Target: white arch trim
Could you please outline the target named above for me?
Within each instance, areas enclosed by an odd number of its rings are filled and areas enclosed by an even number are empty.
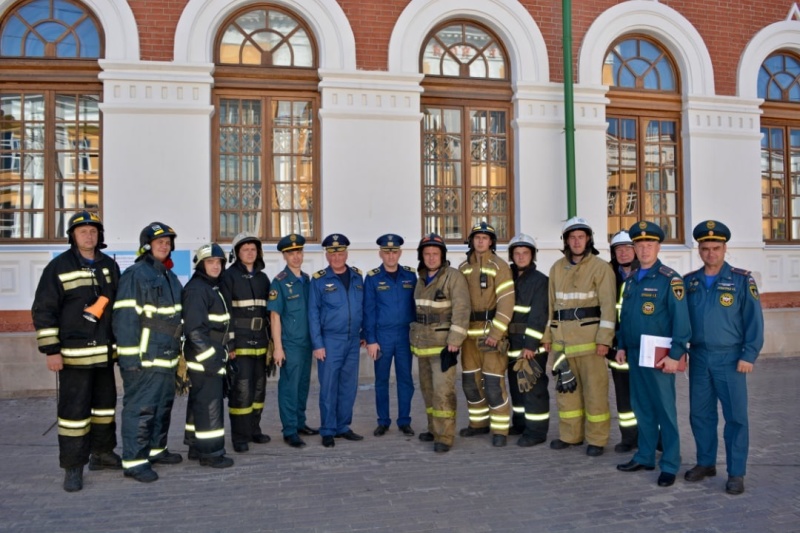
[[[139,59],[140,48],[138,30],[135,18],[127,2],[116,0],[80,0],[84,5],[93,12],[100,22],[105,38],[105,59],[118,60],[129,60],[134,61]],[[0,0],[0,13],[4,13],[18,0]]]
[[[319,69],[356,71],[355,39],[349,21],[341,8],[335,0],[269,0],[270,3],[284,7],[295,13],[309,25],[317,42]],[[223,21],[231,12],[248,5],[255,4],[252,0],[189,0],[181,16],[176,29],[174,52],[175,62],[198,63],[213,63],[213,45],[215,37]]]
[[[737,73],[737,95],[744,98],[757,98],[757,82],[759,70],[765,59],[776,50],[785,49],[800,53],[800,20],[787,20],[771,24],[764,28],[753,37],[746,47],[741,57]]]
[[[436,26],[449,18],[469,18],[486,24],[498,35],[508,51],[513,82],[549,82],[549,65],[546,46],[542,33],[529,13],[518,3],[505,0],[412,0],[400,15],[390,38],[388,67],[390,72],[409,74],[419,74],[419,56],[426,35]]]
[[[688,20],[675,10],[660,3],[649,0],[631,0],[613,6],[600,15],[592,24],[585,36],[579,55],[579,83],[589,85],[602,85],[602,71],[607,50],[613,41],[624,34],[633,32],[640,33],[653,37],[666,47],[674,57],[680,71],[682,83],[682,93],[686,96],[713,96],[715,92],[712,62],[706,46],[701,36]]]

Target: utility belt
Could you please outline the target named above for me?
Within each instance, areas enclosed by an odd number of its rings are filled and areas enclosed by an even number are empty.
[[[183,324],[181,323],[175,324],[167,321],[161,318],[143,316],[141,319],[141,325],[153,331],[164,334],[176,339],[180,339],[183,334]]]
[[[489,309],[491,310],[479,311],[472,311],[470,314],[470,322],[486,322],[490,321],[494,318],[496,313],[496,309]]]
[[[416,322],[422,324],[426,325],[435,324],[450,323],[451,321],[452,314],[448,313],[430,313],[426,314],[420,313],[416,313]]]
[[[267,323],[267,319],[263,317],[254,317],[250,318],[238,318],[234,319],[234,327],[238,329],[248,329],[252,331],[260,331],[266,328]]]
[[[586,318],[599,318],[601,315],[601,311],[599,306],[592,307],[588,307],[564,309],[556,311],[554,311],[552,316],[553,320],[564,321],[580,320]]]

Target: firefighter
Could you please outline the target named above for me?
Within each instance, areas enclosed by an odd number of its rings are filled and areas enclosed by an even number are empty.
[[[582,444],[585,437],[588,442],[586,454],[593,457],[602,455],[609,437],[610,419],[608,396],[608,375],[605,358],[613,341],[615,322],[615,285],[613,272],[608,263],[596,257],[599,253],[594,246],[592,229],[585,219],[574,216],[563,225],[564,256],[551,267],[549,278],[549,323],[544,333],[543,342],[547,351],[553,351],[555,358],[553,373],[558,376],[556,383],[560,438],[551,441],[550,448],[559,450]]]
[[[627,362],[620,364],[616,362],[616,337],[607,357],[614,385],[619,427],[622,441],[615,445],[614,449],[615,453],[628,453],[637,447],[638,435],[638,428],[636,418],[631,405],[629,367]],[[611,265],[615,275],[617,295],[617,318],[615,331],[619,330],[619,314],[622,302],[622,287],[629,274],[640,266],[636,257],[633,243],[627,231],[621,230],[613,236],[610,244],[611,252]]]
[[[266,394],[268,337],[267,299],[270,283],[268,276],[264,273],[265,263],[263,258],[261,240],[256,236],[243,231],[232,240],[232,249],[229,257],[232,264],[222,273],[219,285],[221,292],[230,306],[232,328],[235,338],[235,348],[237,372],[232,378],[233,384],[228,396],[228,404],[231,427],[231,439],[234,451],[240,453],[248,451],[250,442],[263,444],[270,441],[270,437],[262,432],[260,424]]]
[[[455,391],[457,357],[461,346],[466,338],[470,312],[469,289],[463,275],[449,264],[446,257],[447,247],[439,235],[432,233],[421,238],[418,248],[418,278],[414,293],[416,317],[410,328],[411,351],[418,359],[420,387],[425,404],[427,417],[427,431],[420,433],[419,439],[424,442],[434,442],[433,450],[437,453],[449,452],[454,442],[457,401]]]
[[[374,360],[376,410],[378,415],[377,426],[373,433],[376,437],[384,435],[390,426],[389,383],[391,368],[394,361],[397,390],[398,416],[396,420],[399,430],[406,436],[413,436],[410,413],[414,387],[412,372],[412,358],[409,341],[409,327],[415,316],[413,295],[416,283],[416,274],[414,268],[399,265],[404,239],[398,235],[386,234],[376,239],[382,264],[369,272],[365,280],[364,315],[364,331],[368,355]]]
[[[458,433],[463,437],[470,437],[480,434],[493,433],[492,445],[499,448],[506,445],[511,419],[511,407],[505,388],[505,374],[507,366],[507,357],[502,345],[507,343],[505,338],[514,307],[514,283],[509,265],[495,254],[497,239],[495,229],[484,220],[474,226],[469,234],[467,258],[458,268],[467,280],[470,295],[471,309],[468,339],[463,343],[462,366],[462,386],[468,403],[469,425]]]
[[[45,268],[39,281],[32,308],[32,315],[37,334],[39,351],[46,355],[47,368],[56,373],[60,384],[57,410],[58,421],[59,464],[65,470],[64,491],[74,492],[82,489],[83,466],[88,462],[90,470],[121,469],[121,458],[113,452],[116,445],[115,422],[116,388],[113,368],[115,356],[111,309],[115,300],[120,274],[116,261],[99,251],[104,248],[104,225],[96,214],[82,211],[70,217],[67,231],[70,248],[53,259]]]
[[[548,378],[545,372],[548,354],[540,343],[547,323],[548,299],[548,277],[536,269],[537,246],[533,237],[521,233],[510,240],[508,250],[510,265],[514,279],[515,291],[514,313],[509,327],[508,376],[513,409],[511,433],[522,435],[517,442],[518,446],[529,447],[545,442],[549,426],[549,405]]]
[[[321,424],[320,432],[323,446],[332,448],[335,444],[334,437],[354,441],[363,440],[363,436],[355,433],[350,427],[358,385],[358,381],[364,289],[363,277],[359,269],[347,265],[349,240],[342,234],[331,234],[322,241],[329,267],[313,274],[309,299],[309,326],[314,356],[317,360],[318,375],[320,383],[320,396],[319,400]]]
[[[119,363],[124,387],[122,422],[123,455],[122,460],[124,475],[141,482],[152,482],[158,479],[157,473],[151,468],[151,464],[176,464],[182,461],[181,455],[168,450],[167,441],[175,392],[176,371],[181,351],[182,326],[181,311],[182,286],[176,275],[172,272],[173,263],[171,258],[176,234],[171,227],[160,222],[152,222],[140,232],[140,245],[136,262],[122,273],[113,315],[113,328],[118,344]]]
[[[196,271],[185,287],[182,298],[185,341],[184,354],[191,384],[187,406],[184,442],[189,445],[189,459],[199,459],[200,465],[219,469],[233,466],[234,460],[225,456],[224,431],[223,382],[229,357],[235,358],[234,343],[229,334],[231,320],[227,303],[219,287],[220,280],[226,261],[222,248],[217,243],[208,243],[198,248],[193,259]]]

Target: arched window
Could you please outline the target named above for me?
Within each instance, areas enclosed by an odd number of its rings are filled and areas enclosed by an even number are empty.
[[[236,12],[225,21],[217,38],[214,101],[216,108],[213,127],[213,231],[215,239],[228,241],[242,231],[253,232],[268,241],[276,241],[288,233],[299,232],[311,241],[318,240],[319,200],[319,147],[317,51],[311,32],[299,18],[284,9],[269,5],[258,5]]]
[[[758,97],[764,99],[761,132],[762,236],[765,241],[777,244],[795,244],[800,241],[800,56],[786,52],[777,52],[766,59],[760,68],[757,85]]]
[[[485,220],[494,226],[500,241],[507,241],[513,228],[512,195],[513,188],[512,135],[510,124],[512,114],[510,78],[506,51],[491,31],[474,22],[457,20],[447,22],[434,29],[427,38],[420,56],[420,68],[424,74],[422,104],[422,224],[424,233],[437,232],[450,242],[463,243],[475,223]]]
[[[68,0],[30,0],[18,4],[4,15],[0,24],[0,241],[55,242],[66,238],[67,223],[72,214],[83,209],[99,212],[102,195],[101,163],[100,159],[102,133],[99,106],[101,98],[97,59],[103,56],[103,36],[98,22],[92,13],[80,3]]]
[[[641,36],[626,36],[613,44],[607,53],[603,71],[603,83],[610,86],[609,94],[610,102],[607,112],[607,174],[608,232],[609,238],[618,231],[629,228],[636,220],[649,220],[661,226],[665,233],[667,242],[682,242],[682,175],[680,151],[680,100],[678,75],[672,59],[658,43]]]

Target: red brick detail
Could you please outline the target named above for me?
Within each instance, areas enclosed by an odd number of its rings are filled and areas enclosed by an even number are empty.
[[[21,332],[30,332],[34,331],[31,313],[29,310],[16,310],[12,311],[4,310],[0,310],[0,333]]]
[[[760,293],[762,308],[767,309],[790,308],[800,308],[800,292],[778,292],[774,293]]]
[[[172,61],[174,57],[174,36],[177,24],[188,0],[127,0],[134,15],[139,29],[140,50],[140,60],[151,61]]]

